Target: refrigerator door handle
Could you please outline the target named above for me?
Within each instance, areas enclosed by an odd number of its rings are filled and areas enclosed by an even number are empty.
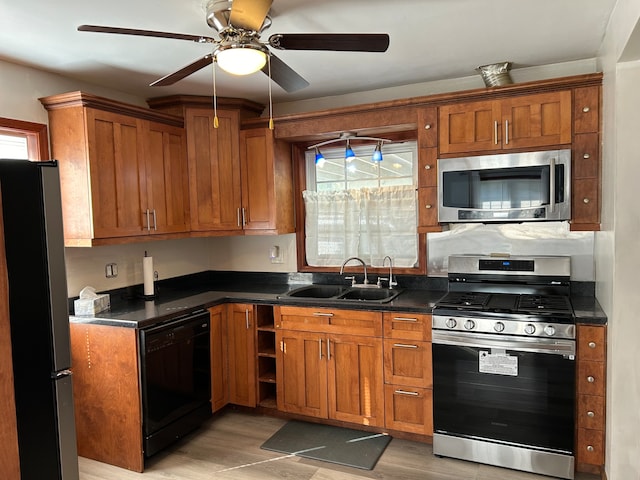
[[[64,370],[57,371],[52,373],[52,379],[57,380],[57,379],[66,377],[72,375],[72,371],[68,369],[64,369]]]

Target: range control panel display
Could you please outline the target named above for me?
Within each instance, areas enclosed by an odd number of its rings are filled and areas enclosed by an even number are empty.
[[[533,260],[496,259],[479,259],[479,270],[504,271],[527,272],[533,272],[535,266]]]

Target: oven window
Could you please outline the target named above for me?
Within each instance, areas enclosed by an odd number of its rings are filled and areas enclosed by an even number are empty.
[[[503,169],[489,169],[462,171],[443,172],[443,205],[447,207],[487,210],[531,208],[549,205],[550,193],[549,165],[533,167],[522,167]],[[565,165],[555,165],[555,172],[556,180],[555,202],[560,203],[564,201],[564,183]]]
[[[434,409],[434,430],[439,433],[487,439],[572,453],[574,441],[574,415],[575,361],[560,355],[521,352],[506,350],[499,351],[510,356],[512,360],[503,373],[480,373],[480,354],[492,349],[434,344],[433,349],[434,380],[433,385]]]

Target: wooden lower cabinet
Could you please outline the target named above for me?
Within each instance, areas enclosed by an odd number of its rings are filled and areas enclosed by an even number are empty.
[[[433,432],[432,401],[432,364],[431,335],[431,315],[399,312],[384,312],[384,370],[385,392],[385,426],[390,429],[432,436]]]
[[[255,333],[255,309],[253,304],[228,304],[227,309],[228,361],[229,403],[250,407],[256,407],[256,366]]]
[[[99,325],[70,323],[70,332],[73,372],[74,403],[76,423],[78,455],[142,473],[144,466],[142,430],[142,419],[137,329]]]
[[[227,328],[227,317],[226,315],[227,305],[218,305],[209,309],[211,321],[211,327],[210,331],[211,339],[211,387],[212,391],[211,396],[212,411],[216,412],[229,403],[228,353],[227,346],[228,341]]]
[[[605,374],[606,346],[606,326],[581,325],[577,324],[577,386],[576,466],[576,470],[591,473],[601,473],[605,461],[605,412],[606,378]]]
[[[377,330],[381,332],[381,313],[281,306],[275,308],[276,341],[278,346],[276,353],[277,375],[277,404],[280,411],[370,426],[384,427],[384,401],[382,355],[382,340],[378,337],[347,334],[352,329],[359,331],[374,328],[367,323],[375,317],[379,320]],[[354,318],[354,327],[349,326],[349,317]]]

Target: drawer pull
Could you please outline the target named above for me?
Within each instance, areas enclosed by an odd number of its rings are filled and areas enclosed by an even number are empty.
[[[594,452],[595,450],[593,446],[592,445],[588,445],[586,448],[587,451],[590,452]]]
[[[333,317],[334,314],[333,313],[315,312],[311,315],[315,316],[328,317]]]
[[[588,411],[587,414],[588,417],[593,418],[595,417],[595,413],[592,411]]]
[[[430,204],[428,204],[426,205],[425,206],[426,209],[431,209],[432,207],[432,205]]]
[[[590,154],[589,153],[585,153],[584,155],[583,153],[583,157],[584,159],[588,159],[590,158]]]
[[[584,198],[583,201],[583,203],[588,204],[590,201],[590,199],[588,198]]]
[[[431,124],[426,124],[424,128],[427,130],[431,129]]]
[[[393,320],[394,321],[414,322],[417,322],[418,320],[417,318],[405,317],[394,317]]]
[[[591,110],[590,109],[588,106],[584,106],[586,107],[583,107],[582,111],[585,113],[587,113]]]
[[[596,348],[596,343],[592,341],[588,343],[588,347],[592,349]]]
[[[395,394],[413,396],[419,396],[419,394],[418,392],[414,392],[401,390],[395,390],[394,392]]]
[[[395,347],[402,348],[417,349],[418,347],[417,345],[405,344],[396,343],[396,344],[392,345]]]
[[[595,382],[595,378],[593,376],[589,376],[588,375],[587,380],[589,383],[593,383]]]
[[[425,170],[430,170],[432,168],[430,164],[429,166],[428,164],[424,166]]]

